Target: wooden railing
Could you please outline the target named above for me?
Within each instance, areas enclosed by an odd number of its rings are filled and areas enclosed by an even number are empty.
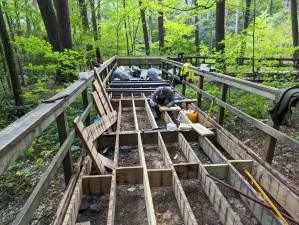
[[[81,120],[90,123],[90,116],[89,116],[93,103],[88,101],[88,88],[94,79],[94,72],[89,72],[86,80],[81,80],[77,81],[60,93],[52,97],[68,96],[51,104],[42,104],[1,131],[0,134],[0,175],[3,174],[8,167],[10,163],[26,150],[38,136],[54,122],[56,121],[58,129],[58,137],[61,146],[37,184],[32,193],[19,213],[13,223],[14,224],[28,224],[49,186],[52,179],[57,172],[60,166],[63,164],[65,181],[68,183],[72,176],[74,170],[71,156],[70,149],[75,137],[75,130],[68,131],[67,119],[66,119],[68,107],[75,102],[76,98],[81,95],[83,103],[84,111],[81,116]],[[101,68],[97,69],[103,78],[108,75],[116,64],[116,57],[112,57]]]
[[[251,82],[244,80],[221,74],[209,72],[202,72],[196,67],[189,67],[189,70],[192,71],[199,76],[198,86],[195,85],[186,81],[180,81],[179,77],[176,75],[178,70],[181,70],[183,63],[172,60],[166,58],[162,58],[162,73],[167,79],[169,75],[182,83],[182,94],[185,95],[187,86],[194,90],[197,94],[197,105],[201,109],[202,97],[209,99],[219,106],[219,110],[217,118],[217,122],[222,126],[224,122],[224,110],[226,109],[241,119],[257,128],[267,134],[268,138],[265,150],[264,151],[264,160],[271,164],[276,146],[276,141],[278,141],[282,144],[286,144],[294,149],[299,149],[299,142],[293,138],[279,131],[279,126],[275,124],[272,127],[245,113],[226,102],[228,90],[231,87],[240,89],[266,98],[272,101],[275,100],[275,95],[279,89]],[[205,91],[204,90],[204,78],[218,82],[221,86],[221,97],[219,98]],[[170,72],[170,68],[174,72]]]
[[[293,58],[278,58],[272,57],[274,58],[268,57],[264,57],[266,58],[256,58],[255,61],[260,65],[266,67],[292,67],[299,64],[299,59]],[[196,66],[198,66],[202,63],[207,63],[212,65],[216,63],[216,57],[210,56],[184,56],[182,57],[170,57],[171,60],[182,62],[188,62]],[[235,64],[240,65],[252,65],[253,58],[242,57],[238,57],[235,61]]]

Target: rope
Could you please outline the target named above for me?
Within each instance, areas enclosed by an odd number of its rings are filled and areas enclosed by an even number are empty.
[[[215,96],[212,100],[209,110],[207,116],[204,121],[203,124],[205,126],[206,126],[208,122],[208,118],[209,118],[212,112],[213,104],[214,106],[214,102]]]

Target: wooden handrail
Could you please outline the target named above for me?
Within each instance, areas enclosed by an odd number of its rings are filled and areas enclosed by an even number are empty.
[[[269,99],[271,100],[275,100],[275,94],[278,90],[278,89],[271,87],[255,83],[241,79],[222,74],[211,72],[206,72],[200,71],[200,69],[196,67],[190,65],[189,70],[197,74],[217,82],[233,87],[249,92],[254,93]],[[162,58],[162,62],[166,63],[172,66],[175,66],[181,69],[183,67],[183,63],[182,63],[165,58]]]

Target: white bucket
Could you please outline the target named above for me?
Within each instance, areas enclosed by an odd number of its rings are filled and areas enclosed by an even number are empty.
[[[173,123],[168,123],[167,126],[167,130],[170,131],[176,131],[177,129],[177,125]]]

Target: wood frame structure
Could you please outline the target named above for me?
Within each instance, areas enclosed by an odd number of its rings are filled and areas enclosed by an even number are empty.
[[[105,91],[101,96],[98,89],[104,90],[111,80],[111,75],[116,66],[133,64],[147,66],[154,65],[163,66],[163,76],[177,79],[175,71],[180,68],[183,64],[170,60],[157,57],[119,57],[115,56],[109,60],[100,68],[89,74],[87,80],[78,81],[55,97],[68,95],[63,99],[50,104],[44,104],[0,132],[0,174],[4,173],[9,163],[27,148],[37,136],[41,134],[53,121],[57,121],[61,147],[13,223],[14,224],[28,224],[35,210],[38,206],[51,181],[61,165],[63,165],[67,186],[65,193],[56,215],[54,224],[75,224],[80,202],[84,194],[105,193],[110,194],[107,224],[113,225],[116,212],[116,194],[118,185],[129,184],[143,184],[148,223],[153,224],[157,223],[150,189],[156,187],[171,186],[185,224],[198,224],[187,198],[181,183],[181,179],[198,179],[215,210],[218,214],[223,224],[242,224],[242,220],[232,207],[215,182],[206,175],[210,174],[220,179],[226,179],[229,184],[253,197],[257,198],[257,193],[245,179],[242,172],[243,167],[249,167],[253,176],[258,180],[263,187],[295,220],[299,220],[299,193],[298,188],[289,183],[284,177],[221,126],[223,119],[223,113],[219,114],[218,123],[209,117],[199,108],[203,97],[214,100],[222,109],[227,109],[281,142],[298,149],[299,143],[293,139],[242,112],[225,102],[225,98],[218,99],[203,90],[203,77],[219,82],[224,86],[234,87],[260,95],[273,101],[276,89],[263,86],[223,75],[212,73],[202,73],[196,68],[191,68],[200,78],[199,86],[185,82],[182,84],[190,87],[198,92],[197,105],[189,103],[186,107],[200,112],[199,122],[203,124],[207,119],[209,128],[213,128],[214,136],[210,137],[201,137],[192,131],[185,133],[171,133],[164,130],[140,130],[136,111],[138,107],[144,107],[147,112],[152,129],[158,127],[148,102],[148,95],[151,91],[139,93],[132,91],[132,93],[112,92],[108,95]],[[101,135],[101,140],[114,145],[114,159],[111,174],[99,175],[89,175],[91,167],[91,159],[87,157],[84,150],[78,163],[74,166],[69,150],[76,135],[74,130],[68,132],[66,120],[66,109],[82,93],[84,112],[79,119],[88,125],[90,121],[90,112],[94,102],[88,102],[88,87],[96,79],[94,89],[98,93],[93,93],[95,103],[101,101],[102,111],[98,108],[100,115],[113,112],[113,108],[118,108],[116,131]],[[122,168],[118,166],[120,146],[124,143],[137,146],[140,158],[140,166]],[[150,143],[153,139],[157,141],[157,146],[163,157],[165,168],[161,169],[151,169],[147,168],[143,145]],[[282,224],[274,214],[249,200],[242,198],[244,203],[250,208],[251,214],[263,224]],[[187,160],[186,163],[175,164],[169,155],[166,141],[177,141]],[[120,131],[122,110],[125,106],[133,108],[134,125],[135,129],[130,131]],[[190,139],[197,141],[213,164],[206,165],[197,157],[189,143]],[[215,142],[223,148],[230,157],[228,158],[216,147]],[[164,121],[171,122],[169,114],[164,112]],[[169,71],[172,67],[174,72]],[[228,90],[224,87],[223,92]]]

